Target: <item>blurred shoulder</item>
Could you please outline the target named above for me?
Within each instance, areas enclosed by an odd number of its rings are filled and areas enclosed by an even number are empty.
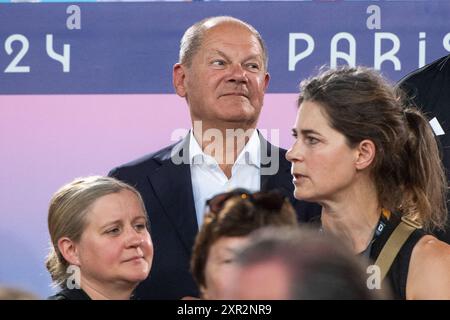
[[[450,299],[450,245],[430,235],[426,235],[421,238],[414,248],[412,253],[408,275],[407,290],[407,298],[416,299]]]

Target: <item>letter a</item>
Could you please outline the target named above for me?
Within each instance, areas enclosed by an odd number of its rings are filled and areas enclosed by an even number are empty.
[[[371,15],[367,18],[366,25],[369,30],[377,29],[381,29],[381,11],[379,6],[375,5],[370,5],[367,9],[366,13]]]
[[[67,8],[66,13],[68,14],[72,14],[67,18],[66,22],[66,25],[69,30],[77,29],[81,29],[81,9],[76,5],[71,5]]]
[[[381,287],[381,271],[378,265],[371,265],[367,267],[366,273],[371,275],[367,278],[366,284],[368,289],[380,289]]]

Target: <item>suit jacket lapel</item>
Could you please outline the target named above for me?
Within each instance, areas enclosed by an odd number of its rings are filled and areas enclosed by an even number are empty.
[[[190,255],[198,229],[192,187],[188,152],[189,140],[189,135],[178,144],[169,152],[160,158],[161,167],[148,178],[153,187],[155,193],[172,224]],[[175,161],[172,160],[171,154],[179,155]]]
[[[285,151],[271,144],[259,133],[261,144],[261,191],[266,191],[274,189],[277,189],[287,195],[291,196],[292,182],[291,183],[290,164],[285,158]]]
[[[261,191],[267,190],[268,188],[268,184],[271,176],[264,174],[264,170],[270,166],[271,162],[267,162],[267,159],[270,159],[271,153],[271,149],[269,145],[269,142],[258,132],[260,140],[261,168],[261,173],[262,171],[260,182],[260,187]]]

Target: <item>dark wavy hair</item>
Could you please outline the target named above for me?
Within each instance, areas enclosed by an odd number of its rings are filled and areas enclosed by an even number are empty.
[[[225,201],[222,209],[217,211],[210,211],[206,213],[203,224],[196,238],[191,259],[191,271],[196,282],[200,286],[206,287],[205,274],[205,270],[211,246],[221,238],[247,236],[256,229],[267,226],[297,226],[297,220],[296,213],[290,202],[284,196],[280,207],[274,207],[270,205],[268,200],[272,197],[278,198],[280,194],[273,192],[259,192],[254,194],[255,200],[251,200],[250,197],[243,198],[238,195],[231,197]]]
[[[370,171],[377,189],[380,205],[390,210],[397,211],[422,224],[427,231],[444,228],[447,217],[447,207],[446,203],[447,181],[443,167],[439,147],[427,119],[417,107],[410,105],[404,94],[400,89],[389,83],[378,73],[372,69],[361,67],[344,67],[336,69],[323,71],[317,76],[301,82],[298,106],[304,101],[317,102],[325,112],[331,127],[343,134],[351,148],[366,138],[376,145],[376,155]]]

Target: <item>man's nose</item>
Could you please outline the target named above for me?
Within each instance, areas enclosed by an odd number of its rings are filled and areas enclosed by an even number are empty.
[[[247,72],[244,67],[240,64],[232,64],[230,67],[230,75],[228,81],[233,82],[242,83],[246,83],[248,80],[247,76]]]

